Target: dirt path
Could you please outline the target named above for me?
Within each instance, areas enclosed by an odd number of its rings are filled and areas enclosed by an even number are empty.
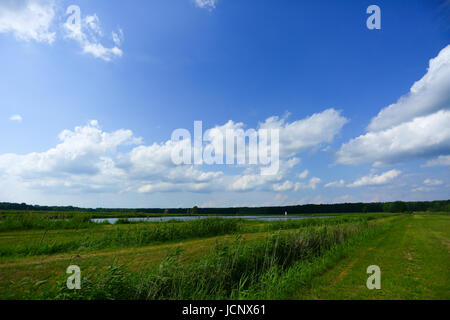
[[[338,281],[342,280],[353,266],[361,259],[364,257],[367,252],[372,250],[375,248],[371,247],[370,247],[360,256],[352,260],[345,268],[345,269],[340,272],[337,276],[333,278],[328,288],[335,285]]]

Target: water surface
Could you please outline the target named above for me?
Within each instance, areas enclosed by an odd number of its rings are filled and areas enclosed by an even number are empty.
[[[117,218],[97,218],[90,220],[97,223],[102,223],[106,221],[110,223],[110,224],[114,224],[117,220],[121,219],[125,219],[131,221],[157,222],[163,222],[171,220],[187,221],[199,219],[212,218],[226,218],[234,219],[232,218],[255,220],[273,221],[278,220],[296,220],[312,218],[325,218],[330,216],[225,216],[220,215],[216,216],[174,216],[152,217],[139,217]]]

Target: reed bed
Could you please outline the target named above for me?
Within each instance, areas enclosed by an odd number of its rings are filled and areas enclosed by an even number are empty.
[[[111,230],[106,230],[99,235],[95,236],[88,234],[84,237],[80,239],[69,241],[60,241],[54,240],[44,233],[43,237],[33,243],[10,246],[0,246],[0,257],[43,255],[48,255],[58,253],[71,252],[83,250],[101,250],[106,248],[135,247],[143,246],[151,244],[182,240],[194,238],[200,238],[231,234],[237,232],[240,221],[235,219],[224,219],[212,218],[210,219],[201,219],[194,221],[171,223],[170,222],[119,226]]]
[[[154,244],[185,240],[189,239],[213,237],[229,234],[239,234],[261,232],[268,232],[322,226],[329,226],[350,223],[366,223],[373,219],[388,215],[348,216],[340,217],[318,218],[312,218],[300,220],[274,221],[268,222],[239,219],[210,218],[187,221],[148,222],[136,224],[119,223],[112,229],[106,229],[101,232],[84,232],[82,237],[72,240],[66,240],[54,239],[51,234],[44,233],[33,242],[21,244],[0,246],[0,257],[47,255],[62,253],[100,250],[130,247],[139,247]],[[45,230],[91,228],[99,225],[92,222],[86,217],[76,216],[71,219],[54,221],[46,218],[32,217],[8,218],[0,224],[0,231],[2,225],[6,230],[28,228],[32,229],[39,228],[45,228]]]
[[[68,229],[79,229],[92,227],[97,225],[91,221],[92,217],[89,215],[76,215],[69,218],[57,219],[48,216],[30,215],[20,215],[18,216],[8,216],[0,221],[0,232],[28,230],[45,230]]]
[[[151,268],[137,272],[129,270],[124,266],[112,265],[103,272],[96,275],[85,275],[82,284],[82,290],[71,291],[66,288],[62,279],[56,289],[48,291],[49,296],[44,298],[75,299],[226,299],[237,299],[266,279],[269,271],[285,272],[292,266],[299,262],[311,261],[327,252],[335,246],[343,243],[350,238],[360,235],[371,228],[367,222],[363,222],[328,225],[324,222],[322,226],[307,227],[293,232],[275,233],[262,240],[247,242],[239,235],[232,243],[217,243],[211,253],[205,256],[194,263],[184,264],[180,261],[180,250],[171,251],[159,267]]]

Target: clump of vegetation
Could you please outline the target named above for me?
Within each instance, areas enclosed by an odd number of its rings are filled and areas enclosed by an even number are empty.
[[[308,227],[312,226],[329,225],[335,225],[347,223],[364,223],[373,220],[385,217],[389,217],[393,214],[381,213],[373,213],[375,214],[356,215],[348,214],[350,215],[334,216],[329,216],[318,218],[295,219],[281,220],[277,220],[262,224],[256,225],[250,223],[242,224],[240,227],[240,232],[258,232],[282,230],[294,229]],[[252,222],[258,222],[257,220]]]
[[[23,215],[19,216],[8,216],[0,221],[0,232],[10,231],[27,230],[45,230],[68,229],[76,229],[87,228],[91,227],[95,225],[91,220],[92,219],[90,215],[75,215],[69,218],[63,219],[54,219],[47,216],[42,217],[38,215]]]
[[[122,224],[130,224],[133,222],[126,218],[120,218],[113,223],[117,225]]]
[[[157,242],[164,242],[182,240],[192,238],[213,236],[234,233],[238,230],[239,221],[236,219],[229,219],[210,218],[178,223],[154,223],[147,225],[144,224],[132,226],[125,228],[118,228],[105,232],[102,238],[95,241],[92,246],[96,247],[113,246],[141,246]]]
[[[42,255],[74,251],[79,250],[96,250],[109,248],[141,246],[158,243],[182,240],[193,238],[209,237],[227,234],[232,234],[238,231],[240,220],[236,219],[229,219],[209,218],[190,221],[141,224],[135,224],[120,226],[111,230],[106,230],[98,237],[91,237],[88,235],[81,239],[66,241],[55,241],[48,239],[44,236],[36,242],[11,246],[0,246],[0,257]],[[81,225],[72,222],[76,227]],[[95,223],[89,222],[90,225]],[[66,223],[70,224],[70,220]]]
[[[282,233],[276,233],[265,239],[245,243],[241,236],[237,236],[233,243],[217,243],[212,253],[191,264],[183,264],[180,260],[180,249],[169,252],[166,258],[158,267],[138,272],[129,271],[125,266],[110,266],[105,272],[95,276],[86,275],[83,284],[83,290],[69,291],[62,282],[56,293],[51,291],[59,299],[220,299],[239,298],[242,292],[257,284],[268,271],[273,269],[286,270],[297,261],[307,261],[319,256],[337,244],[344,242],[349,238],[360,234],[369,227],[367,223],[358,223],[331,226],[309,227],[296,232]],[[53,295],[47,298],[55,298]]]
[[[277,221],[265,222],[253,220],[211,218],[186,221],[170,220],[166,222],[136,222],[125,219],[117,220],[113,229],[106,229],[94,236],[88,233],[83,237],[63,241],[53,239],[53,237],[44,233],[43,237],[35,239],[37,241],[11,246],[0,246],[0,257],[46,255],[69,252],[88,251],[127,247],[137,247],[160,243],[218,236],[228,234],[235,234],[261,232],[268,232],[328,225],[332,226],[347,223],[365,223],[372,219],[388,216],[388,214],[372,214],[374,215],[355,216],[349,215],[340,217],[336,217],[296,220]],[[37,217],[30,218],[9,219],[4,228],[9,231],[16,230],[43,229],[47,230],[62,229],[75,229],[86,228],[98,225],[92,222],[85,216],[75,216],[71,219],[54,221]]]

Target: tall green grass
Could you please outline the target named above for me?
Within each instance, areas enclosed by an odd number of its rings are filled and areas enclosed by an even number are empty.
[[[366,216],[355,216],[333,217],[324,219],[314,218],[299,220],[275,221],[268,222],[237,219],[231,219],[211,218],[186,221],[153,222],[134,224],[118,224],[113,230],[107,230],[94,236],[88,233],[82,238],[67,241],[53,240],[51,236],[45,234],[34,242],[11,246],[0,246],[0,257],[46,255],[69,252],[96,250],[125,247],[138,247],[153,244],[197,238],[213,237],[228,234],[234,234],[258,232],[268,232],[328,225],[330,226],[348,223],[366,223],[370,220],[388,215],[368,215]],[[82,216],[77,216],[68,220],[48,221],[40,217],[12,219],[6,222],[4,228],[8,230],[24,230],[44,228],[48,230],[60,229],[87,228],[97,224]]]
[[[69,219],[75,216],[89,216],[93,218],[112,218],[145,217],[158,217],[163,216],[163,213],[157,213],[135,212],[99,212],[85,211],[87,212],[79,211],[36,211],[14,210],[0,210],[0,220],[9,216],[19,217],[36,216],[53,219]]]
[[[248,290],[267,278],[267,273],[275,271],[280,272],[285,271],[300,261],[311,261],[325,253],[336,245],[344,242],[353,237],[360,235],[371,227],[366,223],[347,223],[347,224],[315,226],[288,233],[276,233],[265,239],[248,242],[243,241],[242,237],[237,236],[235,241],[231,243],[218,243],[211,254],[205,256],[196,262],[189,264],[180,263],[180,250],[171,251],[159,267],[142,270],[138,272],[128,270],[123,266],[112,265],[102,273],[94,275],[85,275],[82,284],[82,289],[73,291],[67,289],[62,278],[57,287],[44,291],[43,298],[58,299],[231,299],[241,298]]]
[[[102,238],[95,241],[94,247],[115,246],[141,246],[157,242],[164,242],[182,240],[192,238],[210,237],[233,233],[237,232],[240,221],[233,219],[207,218],[209,219],[201,219],[193,221],[189,221],[173,223],[153,223],[149,225],[133,225],[122,228],[119,227],[112,231],[105,232]]]
[[[171,222],[118,226],[114,229],[110,230],[105,230],[100,236],[91,237],[88,233],[84,238],[70,241],[54,241],[45,235],[34,243],[11,246],[0,246],[0,257],[41,255],[45,255],[82,250],[98,250],[107,248],[130,247],[137,247],[152,244],[196,238],[209,237],[233,233],[237,232],[240,221],[233,219],[228,219],[208,218],[191,221],[172,223]]]
[[[335,243],[322,255],[310,260],[301,260],[294,262],[287,270],[275,265],[268,270],[260,277],[260,281],[239,292],[239,299],[259,300],[264,299],[292,299],[299,290],[306,290],[310,288],[316,276],[321,274],[334,266],[342,258],[349,255],[363,243],[387,231],[392,226],[388,224],[385,224],[372,227],[360,232],[346,241]]]
[[[0,232],[12,231],[27,230],[45,230],[68,229],[78,229],[91,227],[97,225],[91,221],[91,216],[87,215],[77,215],[70,218],[64,219],[55,219],[45,216],[41,217],[39,216],[30,215],[26,216],[8,216],[0,221]]]
[[[354,215],[346,215],[330,216],[323,218],[292,219],[284,220],[278,220],[267,222],[257,225],[254,223],[258,221],[252,221],[253,223],[242,224],[240,227],[240,232],[244,233],[251,232],[258,232],[282,230],[294,229],[313,226],[328,225],[334,225],[348,223],[362,223],[381,218],[393,216],[393,214],[378,213],[376,214]]]

